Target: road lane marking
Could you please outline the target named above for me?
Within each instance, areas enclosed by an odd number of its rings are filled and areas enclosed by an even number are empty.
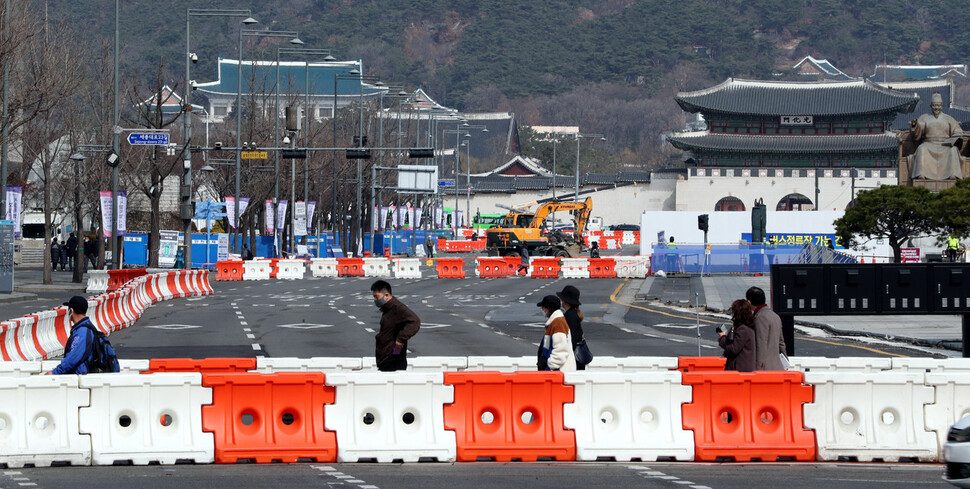
[[[252,345],[252,349],[255,351],[257,351],[261,350],[261,346],[257,343],[253,343]]]
[[[364,328],[365,330],[366,331],[370,333],[375,333],[375,330],[371,328]]]
[[[246,337],[249,339],[255,339],[255,335],[251,334],[246,334]]]

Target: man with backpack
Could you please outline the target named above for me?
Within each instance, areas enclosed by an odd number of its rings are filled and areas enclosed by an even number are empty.
[[[86,315],[88,303],[84,297],[75,296],[62,305],[68,306],[72,327],[65,348],[64,356],[60,364],[52,370],[51,374],[79,374],[113,372],[118,372],[120,368],[115,352],[106,338],[94,325]]]

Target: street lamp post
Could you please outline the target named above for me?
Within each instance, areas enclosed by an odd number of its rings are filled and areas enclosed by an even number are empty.
[[[579,182],[580,146],[580,142],[581,138],[600,138],[601,141],[607,141],[603,134],[596,134],[576,133],[576,140],[577,145],[576,156],[575,181],[575,189],[574,200],[579,201]]]
[[[237,222],[234,231],[233,250],[241,250],[241,239],[239,239],[239,225],[241,224],[240,207],[241,159],[242,146],[241,135],[241,121],[242,117],[241,104],[242,78],[242,40],[244,36],[263,37],[286,37],[291,38],[289,42],[294,45],[304,45],[303,41],[299,39],[297,31],[278,31],[270,30],[264,31],[240,29],[238,39],[237,82],[237,93],[235,110],[237,122],[236,127],[236,152],[234,207],[234,215]],[[243,23],[254,24],[258,22],[248,17]]]
[[[185,65],[186,69],[185,94],[183,102],[184,132],[183,185],[189,195],[189,202],[191,203],[192,188],[191,143],[192,128],[191,119],[192,114],[191,95],[194,83],[191,77],[191,64],[197,61],[198,57],[191,52],[190,45],[190,19],[195,16],[246,17],[242,24],[247,26],[256,22],[251,16],[251,11],[247,9],[197,9],[187,8],[186,23],[186,56]],[[192,221],[191,217],[183,219],[184,233],[184,239],[183,243],[184,249],[183,260],[185,268],[192,268],[191,248],[192,244]],[[187,212],[195,212],[192,208]]]
[[[74,190],[74,211],[75,229],[79,243],[75,250],[73,273],[72,282],[81,284],[83,276],[82,260],[83,254],[83,246],[81,246],[81,228],[80,187],[80,165],[85,159],[84,155],[79,152],[76,152],[69,157],[74,164],[75,181]]]

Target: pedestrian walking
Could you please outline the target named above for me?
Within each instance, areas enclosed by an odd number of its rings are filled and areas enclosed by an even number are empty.
[[[527,275],[530,263],[528,248],[525,244],[521,244],[519,248],[519,253],[521,257],[521,262],[516,272],[517,275]]]
[[[756,358],[755,370],[785,370],[781,358],[786,353],[786,347],[782,333],[781,318],[767,306],[765,292],[759,287],[750,287],[746,293],[746,298],[749,303],[754,316],[755,346]]]
[[[375,355],[377,366],[380,371],[392,371],[405,370],[408,364],[406,359],[408,340],[418,333],[420,326],[420,320],[418,316],[399,300],[392,295],[392,289],[390,284],[382,279],[372,283],[371,289],[375,304],[381,311],[380,329],[375,337]]]
[[[83,249],[86,261],[90,263],[92,269],[97,269],[97,245],[95,241],[89,237],[85,235]]]
[[[555,295],[561,300],[564,317],[569,327],[572,350],[576,359],[576,366],[577,370],[585,370],[586,363],[581,363],[580,356],[577,350],[581,347],[588,351],[588,346],[586,345],[582,323],[584,315],[580,309],[580,291],[572,285],[568,285]]]
[[[72,272],[76,264],[76,258],[78,247],[78,239],[73,231],[69,236],[69,237],[66,243],[67,253],[67,259],[68,267]]]
[[[754,324],[754,316],[751,306],[746,299],[734,300],[731,306],[732,320],[733,327],[729,330],[719,328],[718,332],[719,336],[718,343],[724,351],[726,362],[725,370],[731,370],[743,372],[754,372],[756,365],[756,352]]]
[[[546,295],[537,305],[542,311],[547,320],[544,335],[539,345],[537,363],[538,370],[575,371],[576,367],[569,327],[561,310],[560,299],[552,295]]]
[[[56,271],[57,265],[59,263],[60,259],[61,248],[59,244],[57,239],[53,239],[50,246],[50,252],[49,250],[51,267],[52,271]]]
[[[70,334],[65,347],[64,356],[59,365],[50,372],[55,375],[66,374],[81,374],[107,372],[116,372],[120,370],[116,354],[111,346],[86,315],[89,302],[84,297],[75,296],[62,305],[68,306],[71,325]]]

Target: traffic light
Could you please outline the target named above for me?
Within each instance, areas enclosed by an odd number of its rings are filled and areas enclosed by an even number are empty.
[[[698,229],[703,231],[706,233],[709,229],[709,214],[702,214],[698,216]]]

